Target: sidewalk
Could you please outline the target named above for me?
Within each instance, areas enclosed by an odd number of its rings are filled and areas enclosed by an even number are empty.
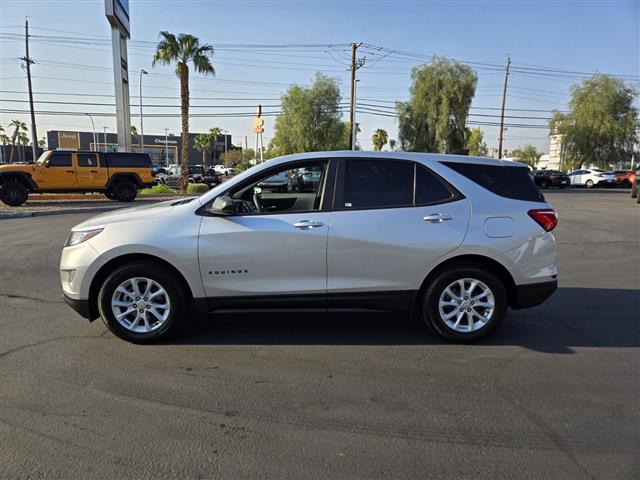
[[[194,196],[195,195],[139,195],[134,202],[119,202],[110,200],[101,195],[70,195],[52,195],[47,198],[41,195],[37,196],[30,196],[26,203],[17,207],[10,207],[0,203],[0,219],[7,219],[82,213],[99,213],[117,209],[135,206],[148,205],[168,200]]]

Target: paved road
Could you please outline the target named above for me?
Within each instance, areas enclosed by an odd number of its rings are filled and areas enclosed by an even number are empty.
[[[242,477],[297,478],[424,478],[428,477],[541,478],[639,478],[639,402],[640,302],[639,207],[623,194],[546,192],[560,214],[559,241],[560,290],[544,305],[527,311],[511,312],[502,329],[490,339],[474,346],[446,345],[406,318],[385,315],[281,316],[224,316],[198,326],[174,343],[138,347],[113,338],[100,322],[86,323],[61,302],[57,271],[60,249],[69,227],[86,217],[81,215],[0,221],[0,476],[4,478],[235,478]]]

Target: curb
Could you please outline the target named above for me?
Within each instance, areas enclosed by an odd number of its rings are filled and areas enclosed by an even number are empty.
[[[93,213],[106,212],[127,207],[129,206],[110,206],[108,207],[93,207],[70,209],[63,209],[43,211],[23,212],[0,213],[0,220],[46,216],[86,213]]]

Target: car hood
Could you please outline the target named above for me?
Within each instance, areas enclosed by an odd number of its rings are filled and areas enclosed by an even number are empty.
[[[82,230],[96,227],[100,227],[111,224],[125,222],[135,222],[150,218],[155,218],[160,215],[163,215],[182,205],[193,202],[198,202],[197,197],[188,197],[190,198],[177,199],[141,206],[132,207],[120,209],[99,215],[91,218],[73,227],[73,230]]]

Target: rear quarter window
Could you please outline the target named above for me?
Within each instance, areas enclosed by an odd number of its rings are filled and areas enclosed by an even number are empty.
[[[117,154],[107,154],[106,158],[107,160],[107,166],[111,168],[152,168],[152,164],[150,158],[147,154],[127,153],[119,153]]]
[[[507,198],[519,200],[538,202],[543,202],[544,198],[530,176],[528,168],[515,166],[504,166],[449,162],[442,162],[443,164],[471,180],[484,188],[497,195]]]

